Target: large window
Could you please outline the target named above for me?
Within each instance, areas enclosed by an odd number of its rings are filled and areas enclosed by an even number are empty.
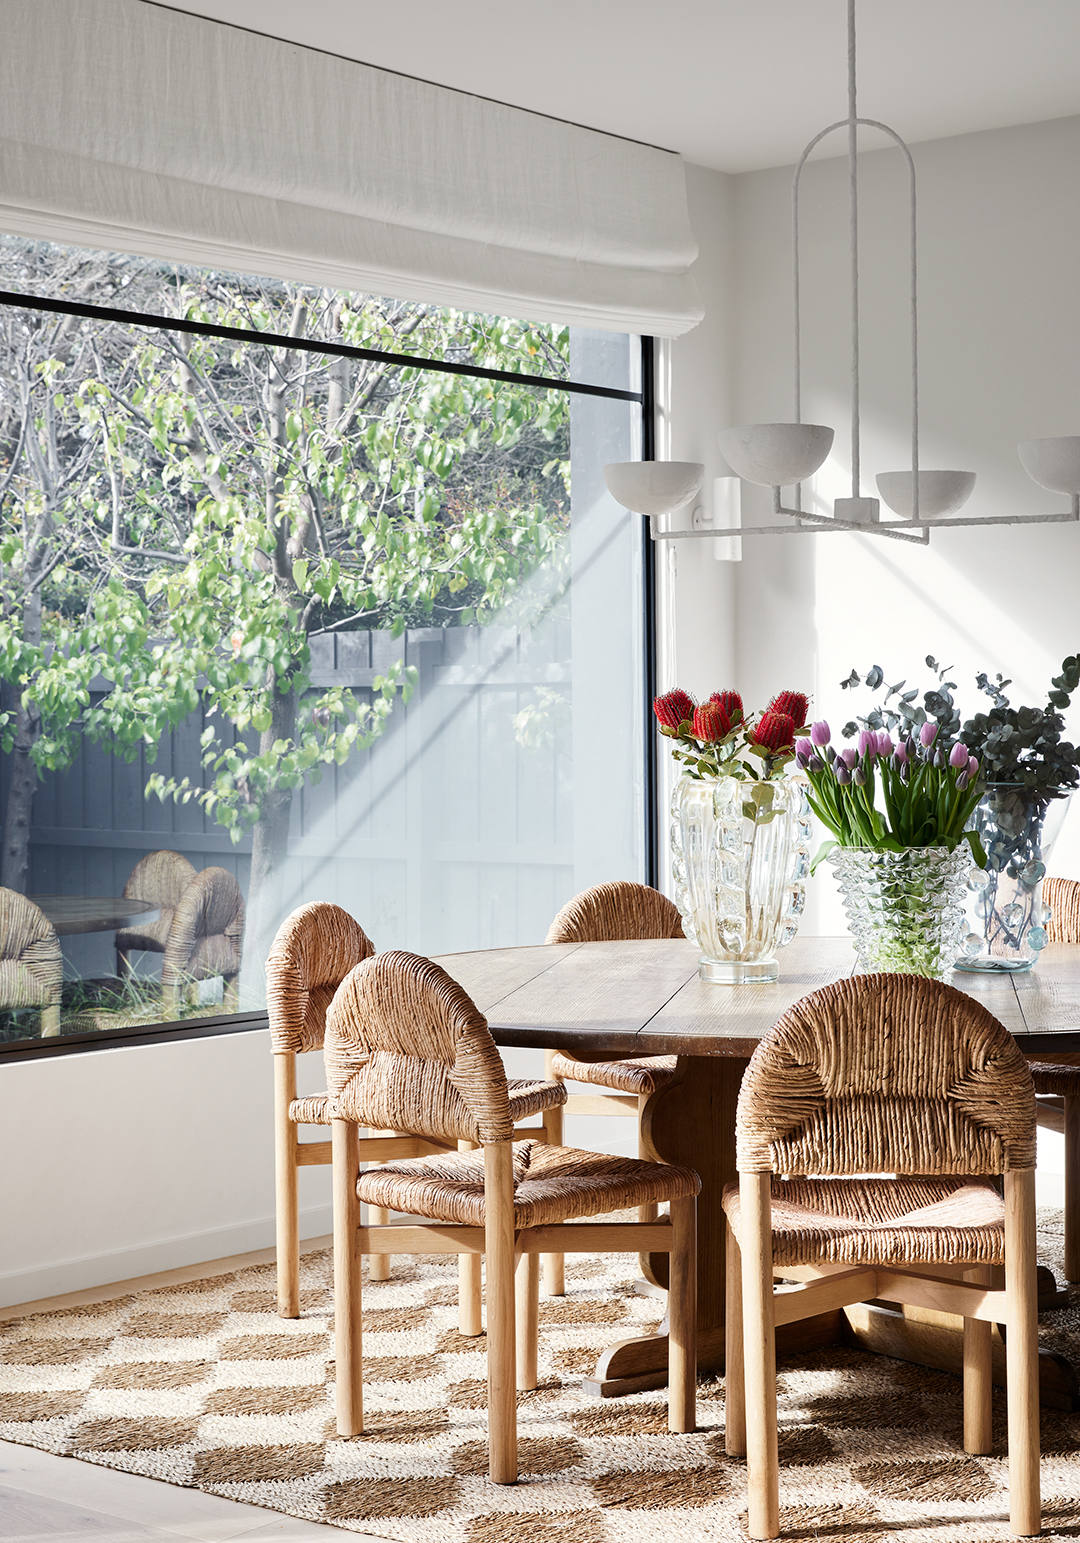
[[[0,502],[3,870],[0,876],[0,1043],[60,1047],[169,1024],[238,1026],[264,1007],[262,965],[279,922],[304,901],[333,900],[354,914],[377,946],[436,952],[541,941],[557,908],[585,884],[644,874],[641,524],[613,504],[602,486],[601,463],[641,454],[640,339],[545,326],[0,237]]]

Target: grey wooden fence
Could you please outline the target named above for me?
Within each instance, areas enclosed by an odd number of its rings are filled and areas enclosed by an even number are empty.
[[[570,627],[557,621],[535,632],[479,627],[411,630],[395,641],[388,632],[347,632],[313,639],[313,684],[368,691],[396,658],[417,668],[420,681],[409,705],[396,704],[385,732],[371,747],[306,784],[295,794],[282,914],[308,899],[334,900],[354,913],[379,947],[406,946],[425,953],[542,941],[550,919],[574,888],[569,726],[556,726],[550,743],[532,750],[517,743],[514,717],[534,701],[537,686],[570,697]],[[246,890],[250,860],[250,836],[237,844],[194,803],[176,805],[143,796],[151,771],[200,781],[201,712],[192,715],[160,746],[157,758],[127,763],[89,742],[69,772],[45,775],[34,801],[30,892],[96,895],[119,894],[134,864],[147,852],[164,847],[184,853],[198,869],[214,864],[230,868]],[[68,972],[94,976],[112,971],[111,936],[65,939]],[[3,768],[0,797],[6,796],[7,766]]]

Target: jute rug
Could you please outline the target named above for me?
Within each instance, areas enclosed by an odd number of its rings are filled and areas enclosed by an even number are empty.
[[[461,1338],[456,1327],[456,1259],[444,1256],[394,1260],[392,1281],[365,1286],[365,1436],[340,1441],[334,1434],[331,1261],[325,1252],[303,1259],[301,1320],[277,1319],[271,1266],[7,1323],[0,1328],[0,1437],[404,1543],[648,1543],[671,1539],[745,1539],[745,1466],[723,1454],[723,1382],[702,1384],[697,1434],[669,1436],[662,1393],[596,1403],[582,1395],[580,1380],[604,1345],[653,1325],[658,1304],[632,1293],[636,1262],[628,1256],[568,1260],[567,1296],[541,1305],[541,1386],[519,1400],[522,1480],[514,1488],[493,1487],[486,1478],[484,1342]],[[945,1374],[841,1348],[790,1359],[780,1366],[783,1533],[787,1539],[833,1539],[840,1543],[988,1543],[1008,1537],[1003,1397],[997,1393],[995,1455],[973,1458],[962,1453],[960,1382]],[[1043,1410],[1044,1531],[1056,1537],[1080,1537],[1080,1416]],[[1044,1343],[1080,1359],[1080,1290],[1073,1305],[1044,1316]],[[1061,1213],[1040,1217],[1042,1260],[1060,1271]]]

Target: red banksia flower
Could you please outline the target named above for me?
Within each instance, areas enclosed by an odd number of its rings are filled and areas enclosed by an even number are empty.
[[[731,724],[727,714],[718,702],[710,701],[696,708],[693,715],[692,730],[693,736],[700,741],[712,743],[722,741],[730,731]]]
[[[772,710],[767,710],[759,721],[749,732],[748,737],[756,744],[773,752],[790,748],[794,741],[796,724],[789,713]]]
[[[653,706],[655,716],[663,727],[677,731],[682,723],[693,718],[695,710],[695,703],[688,693],[676,687],[671,691],[655,698]]]
[[[741,695],[733,689],[712,693],[709,699],[710,703],[718,704],[725,713],[731,723],[741,722],[745,716]]]
[[[787,714],[792,718],[795,728],[802,728],[806,722],[809,706],[808,697],[803,693],[791,691],[782,691],[771,700],[766,710],[769,713]]]

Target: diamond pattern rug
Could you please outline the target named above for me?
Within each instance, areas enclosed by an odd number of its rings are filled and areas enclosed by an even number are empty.
[[[0,1437],[297,1516],[408,1543],[649,1543],[655,1540],[745,1539],[746,1465],[724,1455],[722,1380],[705,1381],[700,1389],[698,1432],[669,1436],[662,1392],[600,1402],[584,1397],[579,1383],[605,1345],[653,1326],[659,1305],[632,1292],[636,1261],[630,1256],[568,1258],[566,1298],[541,1302],[540,1387],[519,1397],[520,1483],[503,1489],[487,1481],[483,1340],[464,1339],[456,1328],[456,1258],[395,1259],[390,1282],[364,1284],[366,1434],[340,1441],[334,1430],[331,1264],[328,1252],[302,1260],[302,1315],[296,1322],[276,1317],[273,1267],[267,1266],[0,1324]],[[1003,1394],[995,1391],[995,1454],[971,1458],[962,1451],[960,1382],[948,1375],[846,1348],[787,1359],[779,1368],[783,1537],[854,1543],[995,1543],[1008,1537]],[[1080,1539],[1080,1417],[1043,1409],[1044,1532]],[[1071,1306],[1043,1316],[1043,1343],[1080,1360],[1080,1288]],[[1061,1213],[1041,1212],[1039,1257],[1060,1275]]]

